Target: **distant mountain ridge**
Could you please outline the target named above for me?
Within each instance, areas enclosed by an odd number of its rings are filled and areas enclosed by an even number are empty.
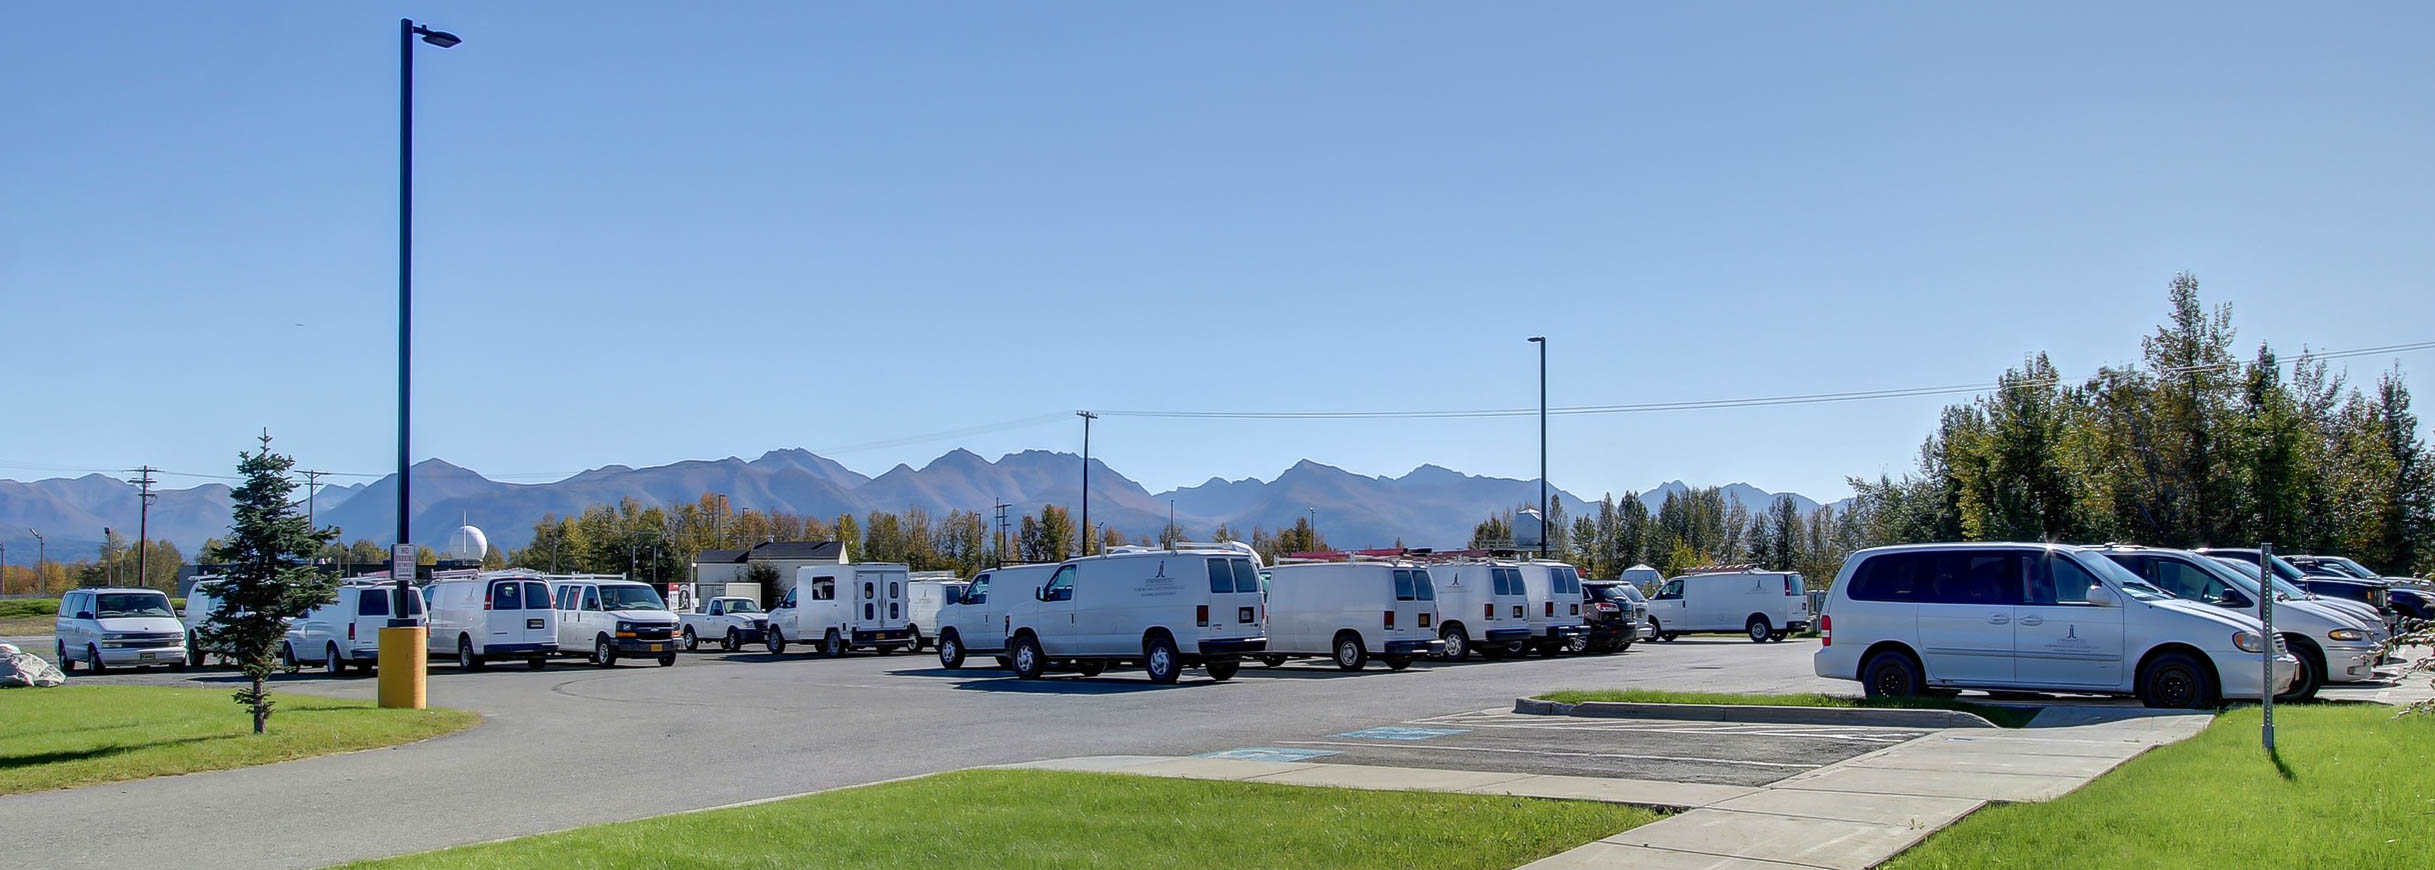
[[[503,483],[435,458],[414,466],[412,539],[435,546],[466,521],[484,529],[494,546],[510,550],[528,544],[533,523],[547,513],[566,515],[629,497],[649,506],[692,502],[707,492],[726,494],[732,506],[821,517],[919,506],[937,517],[957,508],[989,515],[1001,500],[1014,512],[1036,514],[1045,503],[1077,507],[1082,486],[1078,455],[1030,449],[990,460],[958,447],[917,468],[901,464],[873,478],[800,448],[771,450],[754,459],[687,460],[654,467],[602,466],[551,483]],[[1482,517],[1539,499],[1537,481],[1467,475],[1438,465],[1422,465],[1401,476],[1365,476],[1306,459],[1270,479],[1211,480],[1156,494],[1093,459],[1089,518],[1129,536],[1155,536],[1172,514],[1190,537],[1205,537],[1222,522],[1246,538],[1255,526],[1274,530],[1314,516],[1322,538],[1338,546],[1461,546]],[[50,538],[49,555],[62,561],[92,557],[106,525],[134,537],[137,489],[106,475],[29,482],[0,480],[0,540],[12,564],[30,564],[37,548],[24,529],[39,528]],[[161,492],[150,519],[154,537],[175,542],[190,557],[205,538],[223,534],[229,521],[228,486],[216,484]],[[315,501],[320,523],[339,527],[344,538],[391,539],[396,483],[392,474],[367,484],[325,485]],[[1756,513],[1777,495],[1743,482],[1724,486],[1726,497]],[[1672,481],[1640,494],[1653,511],[1668,492],[1686,492],[1688,484]],[[1568,516],[1578,517],[1592,501],[1555,487]],[[1818,503],[1795,494],[1805,514]]]

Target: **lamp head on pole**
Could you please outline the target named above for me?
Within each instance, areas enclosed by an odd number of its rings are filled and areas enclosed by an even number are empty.
[[[461,44],[461,38],[449,32],[436,30],[420,25],[415,25],[412,30],[426,43],[442,49],[451,48]]]

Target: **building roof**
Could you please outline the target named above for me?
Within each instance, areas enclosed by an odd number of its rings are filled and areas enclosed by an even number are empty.
[[[842,558],[845,552],[843,543],[835,541],[782,541],[762,543],[751,548],[743,561],[780,559],[785,560],[817,560],[836,561]]]
[[[706,550],[699,553],[693,561],[697,564],[719,564],[744,562],[748,550],[723,550]]]

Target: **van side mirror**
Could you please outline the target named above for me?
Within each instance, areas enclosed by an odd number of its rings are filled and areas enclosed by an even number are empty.
[[[2119,606],[2119,600],[2112,588],[2099,584],[2090,586],[2087,593],[2087,601],[2091,606],[2110,607]]]
[[[1035,600],[1044,602],[1048,600],[1047,595],[1047,586],[1043,585],[1035,588]]]

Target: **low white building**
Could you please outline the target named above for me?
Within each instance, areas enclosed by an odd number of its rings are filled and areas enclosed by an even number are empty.
[[[703,597],[713,594],[742,595],[754,598],[765,606],[793,586],[797,569],[808,566],[849,564],[850,559],[844,543],[836,541],[798,541],[794,542],[765,542],[748,549],[703,551],[692,562],[692,577],[697,589],[711,589]],[[747,584],[750,568],[757,563],[766,563],[776,570],[778,578],[773,596],[764,596],[760,590],[728,589],[729,584]]]

